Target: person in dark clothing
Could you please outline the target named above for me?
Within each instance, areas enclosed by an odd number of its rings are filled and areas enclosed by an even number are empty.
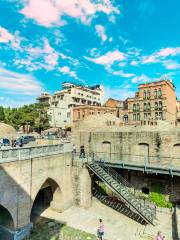
[[[80,158],[85,158],[85,150],[83,145],[81,146],[80,147]]]

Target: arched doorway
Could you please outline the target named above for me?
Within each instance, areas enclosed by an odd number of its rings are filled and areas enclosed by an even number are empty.
[[[178,144],[174,144],[173,148],[173,152],[172,156],[173,154],[172,159],[173,165],[177,166],[175,167],[180,167],[180,158],[179,160],[180,152],[180,143],[176,143]]]
[[[138,154],[140,157],[141,162],[144,162],[149,163],[149,144],[145,143],[140,143],[138,144],[139,148]]]
[[[34,201],[31,211],[30,221],[33,222],[35,222],[44,211],[51,206],[51,205],[54,201],[60,203],[61,201],[62,196],[61,191],[59,186],[55,181],[50,178],[48,178],[41,187]]]
[[[111,142],[109,141],[103,141],[102,144],[102,152],[101,156],[102,154],[102,159],[105,161],[111,161]]]
[[[13,230],[14,230],[14,222],[12,217],[10,213],[6,208],[1,205],[0,206],[0,226],[2,226],[8,229]]]

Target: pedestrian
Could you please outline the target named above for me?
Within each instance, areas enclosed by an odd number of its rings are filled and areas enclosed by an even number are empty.
[[[104,232],[104,227],[103,220],[101,219],[99,219],[99,225],[97,231],[97,235],[99,240],[103,240]]]
[[[77,145],[73,144],[73,149],[72,152],[74,156],[76,153],[76,146]]]
[[[159,231],[157,235],[156,240],[164,240],[165,239],[165,235],[164,237],[160,231]]]
[[[80,158],[85,158],[85,152],[84,145],[80,146]]]

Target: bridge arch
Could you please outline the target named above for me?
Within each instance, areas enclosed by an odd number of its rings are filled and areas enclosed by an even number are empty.
[[[30,221],[32,222],[36,221],[37,216],[40,216],[42,212],[46,210],[47,208],[52,207],[53,203],[61,203],[62,201],[62,192],[57,182],[51,178],[47,178],[43,184],[41,186],[38,192],[37,193],[32,205],[31,212]]]
[[[10,212],[7,208],[0,204],[0,226],[2,226],[6,228],[11,230],[15,230],[15,226],[13,217]]]

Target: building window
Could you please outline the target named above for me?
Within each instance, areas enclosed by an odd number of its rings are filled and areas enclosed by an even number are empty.
[[[146,99],[146,91],[144,89],[144,99]]]
[[[162,95],[162,91],[160,87],[158,90],[158,97],[162,98],[161,97]]]
[[[158,120],[158,112],[155,112],[155,120]]]
[[[140,105],[141,104],[137,103],[136,109],[139,113],[140,109]]]
[[[136,121],[136,114],[133,114],[133,121]]]
[[[159,112],[159,120],[162,120],[163,118],[163,113],[161,112]]]
[[[144,111],[148,110],[147,109],[147,105],[148,104],[144,103]]]
[[[154,92],[154,98],[157,98],[157,89],[155,89]]]
[[[80,119],[80,112],[78,112],[78,119]]]
[[[124,115],[123,117],[123,121],[127,123],[128,121],[128,115]]]
[[[67,118],[70,118],[70,112],[67,112]]]
[[[150,90],[148,90],[147,93],[147,99],[150,99]]]
[[[160,100],[159,105],[159,110],[162,110],[162,102]]]
[[[150,111],[151,109],[151,104],[149,103],[147,103],[147,110]]]
[[[144,120],[147,120],[147,113],[144,113]]]
[[[133,112],[136,112],[136,104],[133,104]]]
[[[155,102],[155,110],[158,110],[158,104],[159,103]]]

